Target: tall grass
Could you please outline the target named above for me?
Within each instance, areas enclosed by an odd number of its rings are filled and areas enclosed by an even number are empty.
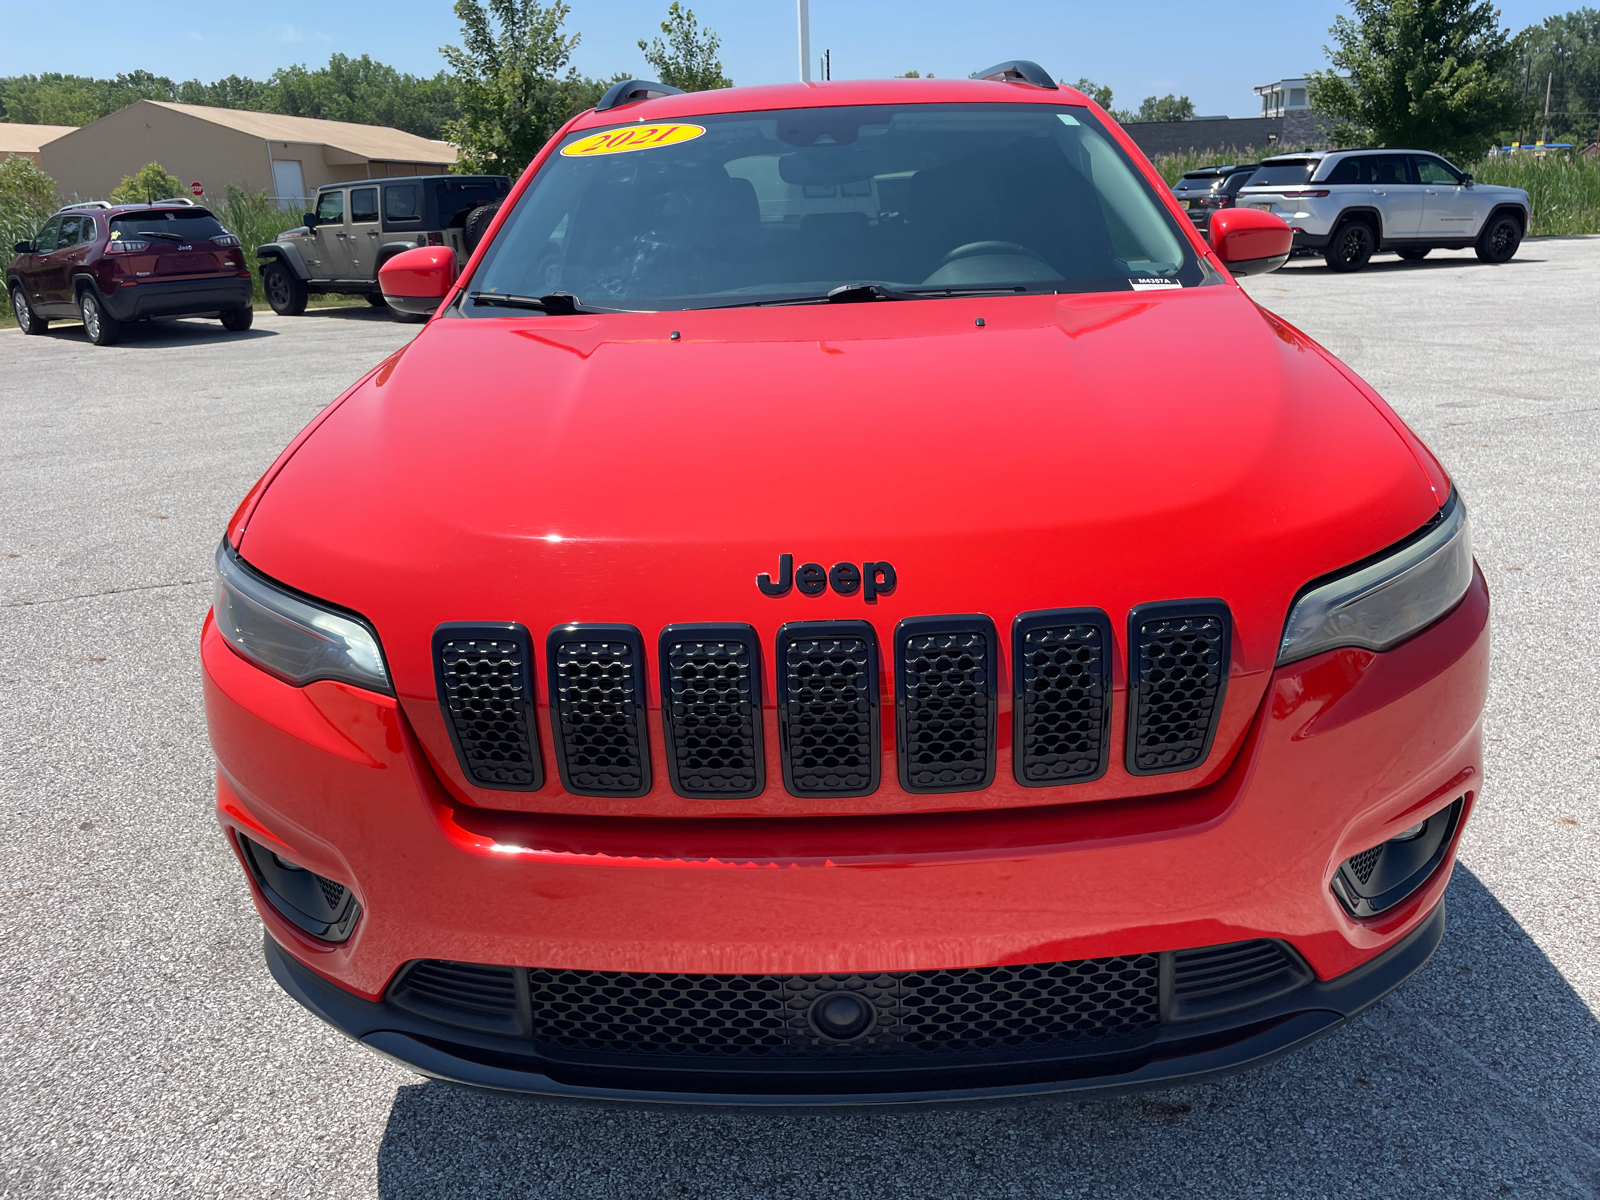
[[[1533,214],[1529,233],[1533,235],[1600,234],[1600,160],[1551,155],[1539,160],[1529,155],[1517,155],[1511,157],[1486,159],[1471,167],[1477,180],[1484,183],[1522,188],[1528,191]]]
[[[1221,153],[1210,150],[1161,155],[1152,159],[1152,163],[1169,185],[1174,185],[1184,173],[1206,167],[1254,162],[1265,156],[1251,147],[1231,152]],[[1280,153],[1275,149],[1266,153]]]
[[[264,192],[251,192],[230,183],[221,204],[211,204],[212,211],[227,230],[240,238],[241,246],[251,274],[255,300],[261,303],[265,302],[256,247],[274,240],[278,234],[300,224],[300,214],[279,210],[269,202]]]

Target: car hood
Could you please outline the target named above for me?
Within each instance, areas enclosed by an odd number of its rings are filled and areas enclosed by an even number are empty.
[[[1233,667],[1216,745],[1205,767],[1175,776],[1133,779],[1116,766],[1098,783],[1032,790],[1011,784],[1005,733],[995,787],[966,795],[904,795],[893,785],[892,747],[879,794],[827,804],[830,813],[1048,803],[1181,789],[1216,778],[1248,729],[1273,664],[1288,605],[1306,581],[1377,551],[1423,525],[1443,499],[1437,470],[1389,410],[1317,347],[1231,286],[1117,295],[1018,297],[564,317],[437,319],[350,394],[286,460],[249,515],[240,553],[268,576],[366,615],[377,626],[403,706],[446,783],[466,801],[555,812],[705,814],[706,802],[675,798],[660,771],[655,791],[640,801],[568,797],[553,779],[539,794],[478,792],[463,782],[438,713],[428,642],[441,621],[519,621],[532,631],[542,670],[544,632],[569,621],[632,623],[650,644],[667,623],[749,621],[768,647],[783,621],[869,618],[886,648],[901,617],[981,611],[1005,634],[1020,611],[1083,605],[1103,607],[1119,631],[1135,603],[1220,596],[1235,615]],[[892,562],[899,584],[891,596],[763,596],[755,581],[789,553],[796,563]],[[774,785],[740,812],[815,812]]]

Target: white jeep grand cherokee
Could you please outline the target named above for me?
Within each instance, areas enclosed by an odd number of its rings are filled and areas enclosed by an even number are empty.
[[[1521,189],[1475,183],[1473,178],[1431,152],[1384,150],[1309,152],[1266,158],[1237,197],[1236,205],[1272,211],[1294,229],[1296,251],[1322,253],[1330,268],[1337,271],[1359,271],[1377,250],[1393,250],[1405,259],[1420,260],[1431,250],[1474,247],[1480,260],[1503,263],[1513,257],[1529,225],[1529,194]]]

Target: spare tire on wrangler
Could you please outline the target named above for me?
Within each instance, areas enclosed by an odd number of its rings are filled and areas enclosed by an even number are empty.
[[[498,211],[501,201],[495,201],[475,207],[468,215],[464,224],[464,246],[467,254],[471,254],[476,248]]]

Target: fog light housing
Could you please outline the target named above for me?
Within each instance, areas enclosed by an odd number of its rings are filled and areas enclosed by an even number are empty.
[[[1465,801],[1464,795],[1422,822],[1342,862],[1333,877],[1331,888],[1349,914],[1359,918],[1376,916],[1400,903],[1424,884],[1443,861],[1453,838]]]
[[[360,914],[353,891],[346,886],[291,862],[266,849],[243,835],[239,835],[238,842],[257,885],[269,903],[284,919],[314,937],[333,943],[341,943],[348,939]]]

